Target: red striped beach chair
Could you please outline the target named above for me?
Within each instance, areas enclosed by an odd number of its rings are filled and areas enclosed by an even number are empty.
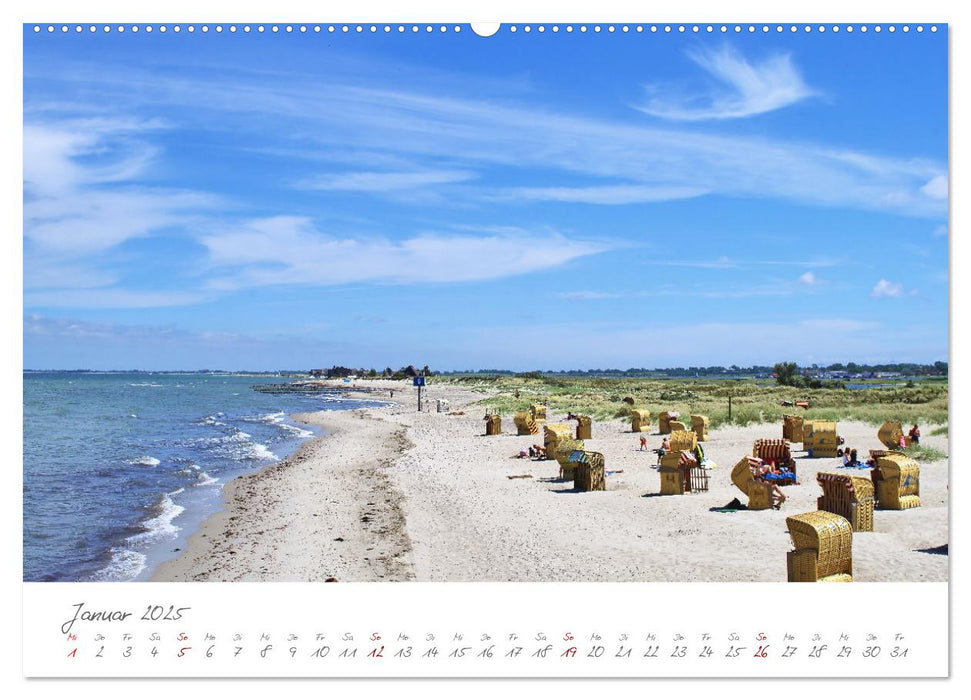
[[[775,483],[780,486],[795,484],[797,480],[796,464],[795,459],[791,457],[790,444],[786,439],[772,439],[764,438],[756,440],[753,446],[753,454],[756,458],[766,461],[774,461],[780,470],[791,473],[793,477],[786,479],[776,479]]]

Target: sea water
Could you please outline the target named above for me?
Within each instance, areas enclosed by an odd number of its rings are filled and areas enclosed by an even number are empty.
[[[291,419],[291,413],[358,408],[381,404],[377,401],[347,399],[339,394],[268,394],[255,391],[252,385],[281,382],[280,377],[211,374],[79,373],[24,372],[23,548],[25,581],[146,581],[160,562],[178,555],[189,536],[206,517],[221,507],[221,486],[238,475],[258,471],[286,456],[319,431]]]

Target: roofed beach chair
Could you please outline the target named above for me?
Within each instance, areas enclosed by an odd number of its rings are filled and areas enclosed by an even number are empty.
[[[517,427],[517,435],[524,435],[537,434],[539,431],[539,426],[530,413],[526,411],[520,411],[515,414],[514,421]]]
[[[635,409],[631,411],[632,423],[632,432],[648,432],[650,429],[650,415],[649,411],[641,409]]]
[[[900,441],[902,437],[907,447],[912,443],[909,435],[904,434],[901,425],[900,421],[887,421],[881,427],[878,432],[878,439],[888,448],[892,450],[897,450],[900,446]]]
[[[818,509],[842,516],[849,522],[853,531],[872,533],[875,503],[873,482],[869,478],[849,476],[845,474],[819,473],[816,478],[824,494],[817,499]]]
[[[580,450],[571,451],[569,458],[574,467],[573,472],[574,489],[583,492],[606,490],[605,479],[605,464],[603,455],[598,452]]]
[[[538,423],[544,423],[547,419],[547,408],[545,404],[533,404],[530,408],[530,412],[534,420]]]
[[[486,435],[488,436],[501,434],[501,414],[495,413],[485,415],[486,427]]]
[[[876,458],[876,465],[871,474],[876,492],[876,502],[879,509],[902,510],[920,506],[919,487],[919,464],[913,459],[899,452],[892,452]]]
[[[819,420],[803,420],[803,446],[809,457],[836,457],[838,446],[837,423],[833,421]]]
[[[670,448],[672,452],[685,450],[689,451],[694,449],[697,445],[697,436],[693,431],[685,430],[673,430],[669,435]]]
[[[708,441],[709,417],[702,415],[691,415],[692,429],[695,432],[698,442],[703,442]]]
[[[576,439],[580,440],[585,439],[592,439],[592,419],[590,416],[580,415],[574,416],[578,422],[576,428]]]
[[[797,482],[796,463],[792,456],[789,442],[784,439],[759,438],[754,443],[752,453],[754,457],[767,461],[771,460],[775,462],[780,471],[790,473],[792,477],[774,478],[775,483],[780,486],[793,484]]]
[[[660,458],[660,494],[665,495],[681,495],[688,493],[708,492],[709,473],[700,467],[692,453],[688,451],[671,451]]]
[[[752,510],[759,510],[771,508],[772,504],[770,485],[763,481],[756,479],[752,468],[758,465],[759,461],[747,456],[741,459],[732,470],[731,477],[732,483],[748,497],[747,509]]]
[[[559,479],[572,480],[575,475],[575,462],[571,460],[571,454],[575,452],[584,450],[585,446],[584,441],[575,439],[570,437],[558,440],[556,450],[553,454],[560,468],[559,475]]]
[[[852,582],[852,530],[849,522],[841,516],[825,511],[815,511],[787,517],[786,522],[795,550],[787,553],[788,582]]]
[[[557,445],[560,440],[573,438],[573,433],[572,426],[565,424],[546,424],[544,427],[544,445],[548,459],[554,459],[557,453]]]
[[[788,440],[792,443],[803,442],[803,420],[800,416],[787,415],[783,415],[783,439]]]
[[[672,420],[668,422],[668,427],[670,432],[681,431],[685,431],[689,430],[686,424],[679,420]]]
[[[674,420],[676,421],[679,417],[679,413],[676,411],[666,411],[659,414],[658,420],[659,422],[659,434],[668,434],[671,432],[670,421]]]

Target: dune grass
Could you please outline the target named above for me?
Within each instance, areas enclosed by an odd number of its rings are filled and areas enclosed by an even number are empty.
[[[947,454],[937,449],[924,445],[913,445],[902,450],[906,455],[919,462],[932,462],[942,460],[947,458]]]
[[[779,386],[768,380],[585,378],[555,376],[527,377],[468,375],[436,377],[434,381],[460,384],[467,388],[487,394],[479,403],[482,407],[508,414],[527,409],[534,403],[546,403],[553,412],[572,412],[589,415],[596,420],[628,417],[633,408],[650,410],[652,417],[665,410],[677,410],[686,418],[692,414],[708,415],[712,429],[724,425],[745,425],[761,422],[780,422],[784,414],[830,420],[854,420],[877,426],[888,420],[898,420],[905,424],[942,425],[945,432],[948,418],[948,387],[943,382],[918,382],[914,387],[900,386],[857,390],[837,389],[810,390]],[[811,402],[808,410],[780,404],[803,400]],[[731,417],[729,413],[729,396],[731,400]]]

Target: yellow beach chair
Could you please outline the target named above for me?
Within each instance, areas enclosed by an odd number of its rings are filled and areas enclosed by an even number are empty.
[[[825,511],[815,511],[808,513],[787,517],[786,522],[795,550],[787,553],[788,582],[852,582],[852,529],[849,522],[841,516]]]

